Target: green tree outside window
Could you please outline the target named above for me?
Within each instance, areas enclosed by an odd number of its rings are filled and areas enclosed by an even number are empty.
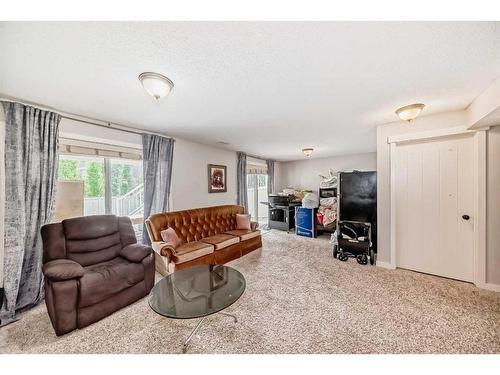
[[[100,197],[104,196],[105,183],[104,178],[104,167],[102,162],[89,161],[87,164],[87,170],[85,182],[85,197]]]
[[[136,187],[137,183],[136,179],[132,173],[132,167],[127,164],[112,164],[111,171],[111,180],[112,196],[120,196],[124,195]]]
[[[121,195],[123,195],[127,193],[133,189],[135,187],[136,183],[134,177],[132,176],[131,167],[130,165],[124,165],[123,168],[121,180]]]
[[[58,180],[63,181],[73,181],[81,179],[78,172],[78,163],[76,160],[60,159],[59,161]]]

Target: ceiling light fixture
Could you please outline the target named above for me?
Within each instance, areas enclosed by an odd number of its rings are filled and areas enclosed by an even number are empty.
[[[168,78],[158,73],[150,72],[144,72],[139,75],[138,78],[146,91],[150,95],[157,101],[159,101],[170,93],[174,86],[174,83]]]
[[[310,157],[313,152],[313,148],[305,148],[301,150],[306,157]]]
[[[424,104],[420,103],[416,103],[410,105],[404,106],[396,110],[395,114],[396,113],[400,119],[408,123],[417,118],[425,106]]]

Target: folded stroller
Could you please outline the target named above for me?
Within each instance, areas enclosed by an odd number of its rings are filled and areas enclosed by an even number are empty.
[[[370,223],[344,221],[339,223],[337,229],[337,242],[333,247],[333,256],[342,261],[347,261],[349,257],[356,257],[359,264],[367,265],[369,259],[372,266],[375,262],[375,255],[372,242],[372,229]]]

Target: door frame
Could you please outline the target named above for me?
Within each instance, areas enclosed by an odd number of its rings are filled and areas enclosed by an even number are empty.
[[[473,282],[477,287],[486,288],[486,186],[487,182],[486,177],[486,132],[490,127],[470,130],[465,127],[453,127],[388,137],[387,141],[390,145],[390,257],[389,268],[395,269],[397,264],[396,233],[396,180],[395,176],[396,166],[395,158],[397,145],[408,142],[421,140],[423,141],[463,134],[473,134],[473,141],[474,149],[473,154],[474,204],[474,225],[473,236],[474,240],[473,259]]]

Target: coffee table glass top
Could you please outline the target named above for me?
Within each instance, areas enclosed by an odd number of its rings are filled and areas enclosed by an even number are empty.
[[[246,284],[244,276],[235,269],[222,265],[200,265],[172,273],[161,280],[153,288],[149,296],[149,305],[156,313],[170,318],[185,319],[203,317],[223,310],[238,300],[245,290]]]

